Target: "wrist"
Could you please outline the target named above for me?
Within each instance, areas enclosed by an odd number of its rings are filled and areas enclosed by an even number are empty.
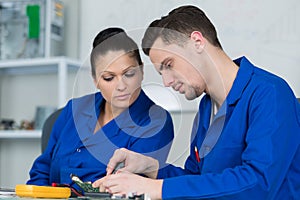
[[[150,187],[151,189],[148,194],[150,195],[151,199],[155,200],[162,199],[162,190],[163,180],[161,179],[159,180],[152,180],[153,185]]]
[[[151,157],[148,157],[148,159],[149,159],[147,163],[148,163],[148,166],[146,172],[144,174],[148,177],[154,179],[156,179],[158,172],[159,167],[159,163],[158,160],[155,159]]]

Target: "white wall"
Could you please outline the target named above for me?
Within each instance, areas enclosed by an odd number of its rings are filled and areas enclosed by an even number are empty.
[[[85,1],[80,1],[81,13],[80,25],[82,30],[81,34],[80,47],[81,52],[80,54],[80,58],[86,58],[91,47],[91,42],[97,33],[101,30],[107,27],[116,26],[125,28],[128,32],[138,29],[146,28],[149,23],[154,19],[166,13],[175,7],[176,7],[185,3],[188,4],[194,4],[199,1],[193,0],[185,0],[179,1],[145,0],[129,0],[107,1],[104,4],[103,1],[91,0],[83,0]],[[136,41],[139,43],[141,41]]]
[[[295,92],[296,96],[300,97],[300,69],[299,65],[300,57],[300,2],[296,0],[289,0],[285,1],[277,0],[229,0],[219,1],[214,0],[210,1],[202,1],[198,4],[206,11],[208,15],[214,22],[225,50],[233,58],[243,55],[248,56],[252,62],[258,66],[268,70],[284,78],[290,85]]]

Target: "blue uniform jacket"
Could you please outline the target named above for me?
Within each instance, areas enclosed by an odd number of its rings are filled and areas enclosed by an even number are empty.
[[[158,158],[161,162],[165,162],[174,136],[172,120],[169,113],[152,102],[142,90],[140,95],[132,105],[113,120],[111,121],[94,134],[94,131],[100,111],[100,105],[104,101],[101,92],[70,100],[62,111],[54,126],[45,152],[36,159],[30,171],[30,179],[26,184],[43,185],[50,185],[54,182],[68,184],[78,189],[78,187],[71,182],[70,174],[75,174],[84,181],[94,181],[102,177],[106,174],[106,165],[116,149],[123,147],[138,152]]]
[[[282,79],[272,74],[254,66],[244,57],[235,61],[239,68],[237,76],[225,101],[214,118],[210,127],[211,101],[209,95],[203,96],[194,123],[192,131],[190,154],[186,161],[184,169],[169,165],[159,171],[158,178],[166,178],[163,183],[162,194],[163,199],[226,199],[235,200],[239,199],[246,200],[300,199],[300,106],[288,84]],[[196,161],[195,146],[199,148],[200,163]]]

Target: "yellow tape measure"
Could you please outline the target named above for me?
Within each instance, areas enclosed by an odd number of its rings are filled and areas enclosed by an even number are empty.
[[[68,198],[71,196],[71,192],[70,188],[66,187],[60,187],[42,186],[28,185],[24,185],[20,184],[22,185],[16,185],[15,190],[17,196],[24,197],[43,198]]]

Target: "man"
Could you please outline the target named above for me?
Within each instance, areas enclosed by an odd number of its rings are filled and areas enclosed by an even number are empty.
[[[162,76],[164,84],[185,95],[187,99],[194,99],[205,93],[199,106],[199,111],[195,119],[192,132],[190,154],[186,161],[184,169],[170,165],[164,166],[155,159],[124,149],[120,149],[115,152],[107,168],[107,177],[94,182],[93,186],[114,194],[125,194],[129,192],[146,193],[153,199],[279,199],[298,199],[300,195],[300,106],[288,84],[282,79],[255,66],[245,57],[232,61],[222,49],[213,25],[204,13],[196,7],[190,6],[182,6],[172,11],[166,16],[152,22],[146,31],[142,44],[145,54],[149,56],[156,69]],[[113,168],[120,162],[125,162],[125,167],[116,174],[112,174]],[[143,174],[149,178],[142,177],[134,174]]]

